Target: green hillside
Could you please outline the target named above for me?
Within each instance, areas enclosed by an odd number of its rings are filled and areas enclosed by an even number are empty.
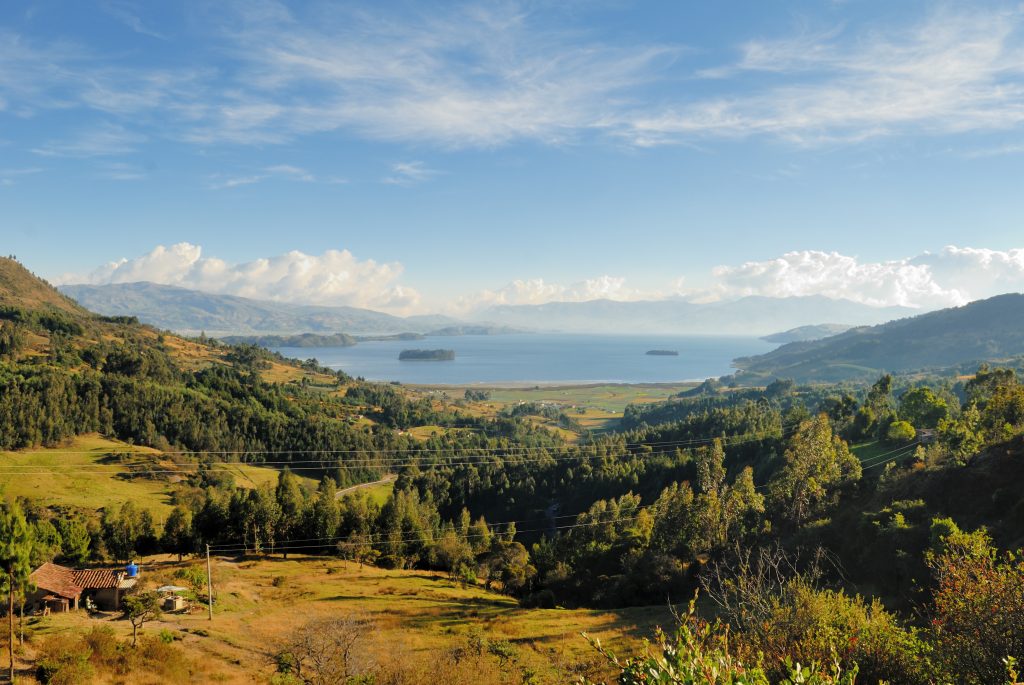
[[[884,372],[906,372],[924,370],[941,370],[984,361],[1002,361],[1024,354],[1024,294],[1006,294],[955,308],[946,309],[871,327],[855,328],[841,334],[815,341],[789,343],[767,354],[737,359],[734,364],[741,370],[735,378],[746,383],[773,378],[790,378],[800,381],[834,382],[844,380],[869,380]]]

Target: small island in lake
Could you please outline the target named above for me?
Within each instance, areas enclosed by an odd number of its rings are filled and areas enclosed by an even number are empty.
[[[402,350],[399,356],[399,360],[404,361],[450,361],[455,359],[455,354],[454,350],[448,349],[437,349],[433,350],[417,349]]]
[[[679,356],[678,351],[670,350],[654,349],[646,352],[646,355],[655,356]]]

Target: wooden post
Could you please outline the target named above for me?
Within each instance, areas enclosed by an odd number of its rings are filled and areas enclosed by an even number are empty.
[[[212,583],[212,575],[210,555],[210,547],[207,543],[206,548],[208,580],[208,596],[209,620],[213,621],[213,606]]]
[[[14,683],[15,674],[14,651],[15,634],[14,619],[14,594],[15,590],[14,583],[14,576],[13,572],[9,574],[9,600],[8,605],[9,627],[9,678],[11,683]]]

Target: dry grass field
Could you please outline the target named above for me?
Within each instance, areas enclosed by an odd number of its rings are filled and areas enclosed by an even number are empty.
[[[636,647],[640,637],[649,635],[655,625],[672,621],[667,608],[655,607],[613,611],[521,608],[513,599],[473,586],[463,588],[443,575],[429,572],[386,570],[328,558],[302,557],[289,559],[235,560],[215,557],[213,571],[217,607],[212,623],[204,609],[187,614],[167,614],[143,627],[143,634],[158,635],[182,647],[190,660],[191,682],[268,683],[276,670],[274,656],[299,629],[320,619],[355,617],[366,623],[357,644],[361,659],[370,667],[405,671],[407,682],[524,682],[524,674],[531,673],[535,683],[567,682],[580,672],[600,673],[603,667],[580,633],[585,631],[616,651]],[[48,635],[69,631],[84,633],[96,625],[110,625],[122,639],[131,637],[130,623],[115,616],[89,617],[84,611],[32,618],[28,626],[31,637],[26,655],[31,659],[33,646],[43,644]],[[151,589],[168,582],[181,583],[174,571],[185,566],[202,566],[201,560],[179,564],[164,556],[143,560],[143,586]],[[511,649],[502,658],[485,653],[459,665],[473,639],[510,645]],[[160,682],[134,673],[132,683]]]

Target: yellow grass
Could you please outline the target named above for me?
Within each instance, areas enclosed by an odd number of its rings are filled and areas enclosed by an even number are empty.
[[[618,611],[552,609],[522,609],[514,600],[475,586],[462,588],[439,573],[387,570],[324,558],[307,557],[298,559],[245,561],[214,559],[214,580],[219,604],[212,623],[204,611],[186,615],[164,615],[161,621],[145,625],[145,632],[155,634],[164,628],[181,639],[180,645],[202,666],[207,681],[233,683],[267,682],[273,672],[272,657],[279,645],[305,623],[321,618],[358,614],[373,623],[363,648],[381,659],[421,660],[428,665],[442,657],[445,650],[465,646],[470,630],[479,630],[488,640],[508,639],[517,647],[520,663],[534,669],[543,683],[567,682],[566,663],[592,661],[596,655],[579,633],[585,631],[619,653],[636,648],[639,637],[649,635],[654,625],[672,620],[664,607],[635,608]],[[80,612],[42,618],[34,628],[40,635],[66,629],[85,630],[98,622]],[[172,581],[175,564],[163,557],[143,562],[143,582],[148,588]],[[132,631],[126,621],[107,621],[124,638]]]

